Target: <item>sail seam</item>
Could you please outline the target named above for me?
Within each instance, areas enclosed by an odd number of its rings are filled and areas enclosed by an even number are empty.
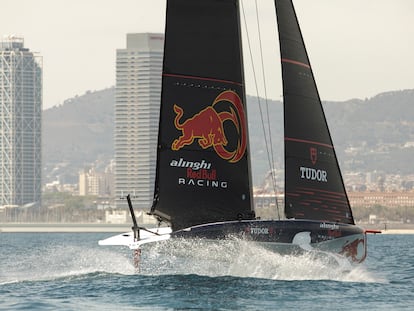
[[[330,148],[332,148],[333,150],[333,146],[331,145],[319,142],[307,140],[292,138],[288,137],[284,137],[285,141],[290,141],[302,143],[306,143],[311,144],[318,145]]]
[[[164,73],[161,75],[168,77],[172,77],[188,79],[195,79],[209,81],[219,82],[224,83],[228,83],[237,85],[242,86],[243,84],[238,82],[226,80],[217,79],[213,78],[202,77],[194,76],[183,75],[177,74],[170,74]]]
[[[301,189],[317,192],[321,192],[342,197],[345,197],[345,194],[341,192],[338,192],[325,190],[314,188],[304,187],[299,188]]]
[[[285,58],[282,58],[281,61],[287,63],[289,63],[297,65],[310,69],[310,65],[297,61]]]

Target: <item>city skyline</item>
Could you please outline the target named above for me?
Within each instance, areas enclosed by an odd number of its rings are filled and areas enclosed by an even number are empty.
[[[116,49],[122,48],[126,33],[164,32],[165,0],[140,1],[126,0],[121,3],[113,1],[86,1],[75,0],[70,2],[43,0],[35,2],[28,0],[5,0],[1,5],[6,13],[0,21],[1,35],[16,35],[24,38],[27,46],[44,56],[44,109],[61,104],[67,99],[84,93],[88,90],[98,90],[115,85]],[[414,23],[411,12],[414,12],[414,2],[409,0],[388,1],[384,0],[366,1],[315,0],[311,2],[306,0],[295,0],[295,6],[322,100],[341,100],[370,97],[385,91],[412,88],[414,61],[410,54],[414,47],[413,39]],[[279,100],[282,93],[281,88],[279,62],[279,49],[276,42],[276,29],[273,0],[261,0],[259,4],[259,12],[263,16],[260,21],[265,57],[267,96]],[[256,48],[258,36],[254,33],[256,26],[253,18],[255,14],[253,1],[243,1],[249,27],[249,35]],[[247,94],[256,95],[248,53],[245,52]],[[261,79],[262,74],[258,70],[260,96],[264,96]],[[19,12],[18,19],[12,12]],[[255,59],[256,65],[261,60]]]

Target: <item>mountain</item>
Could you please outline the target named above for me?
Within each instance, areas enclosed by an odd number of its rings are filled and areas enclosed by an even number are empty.
[[[42,139],[43,143],[43,166],[45,167],[44,182],[50,182],[57,179],[64,183],[74,183],[78,181],[78,174],[80,170],[94,162],[97,166],[107,164],[114,156],[113,138],[114,120],[114,87],[98,91],[89,91],[82,95],[66,100],[62,105],[53,107],[43,111],[43,135]]]
[[[323,102],[325,113],[340,164],[341,168],[344,172],[366,172],[375,171],[387,174],[396,174],[405,175],[414,174],[413,166],[411,162],[414,157],[414,90],[404,90],[382,93],[366,100],[354,99],[342,102]],[[266,146],[263,139],[262,123],[257,97],[248,97],[249,125],[252,149],[252,156],[255,185],[259,184],[268,170]],[[283,168],[283,120],[282,103],[278,101],[269,101],[268,103],[271,126],[274,161],[279,168]],[[264,99],[260,99],[262,112],[266,111],[266,104]],[[267,121],[264,128],[268,128]]]
[[[369,99],[324,104],[328,121],[331,125],[332,136],[338,147],[338,153],[342,162],[344,170],[363,171],[382,171],[387,174],[395,174],[408,175],[414,173],[413,166],[411,160],[414,156],[414,146],[410,147],[414,140],[414,90],[406,90],[383,93]]]
[[[376,171],[405,175],[413,174],[411,161],[414,157],[414,89],[383,93],[368,99],[354,99],[342,102],[323,102],[326,116],[342,170],[359,172]],[[98,169],[109,163],[114,157],[113,133],[114,125],[114,87],[98,91],[89,91],[85,94],[67,100],[61,105],[43,111],[43,158],[45,170],[45,183],[58,178],[63,182],[77,182],[79,171],[93,163]],[[266,145],[263,139],[264,135],[260,111],[269,111],[269,118],[264,114],[264,127],[268,133],[268,119],[272,136],[273,161],[279,169],[283,167],[283,123],[282,102],[270,100],[248,96],[248,116],[254,184],[260,184],[268,170],[268,154]]]

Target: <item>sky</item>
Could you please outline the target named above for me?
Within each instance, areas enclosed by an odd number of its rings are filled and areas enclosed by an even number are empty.
[[[1,0],[0,39],[5,35],[24,37],[26,47],[42,56],[43,60],[43,109],[62,104],[64,100],[91,91],[104,89],[115,85],[116,49],[126,48],[126,33],[155,32],[164,32],[165,10],[165,0]],[[354,98],[368,98],[382,92],[414,88],[414,0],[294,0],[294,4],[322,100],[342,101]],[[261,66],[255,6],[255,0],[242,0],[245,14],[257,78],[253,76],[252,64],[248,48],[244,52],[247,94],[265,96],[274,99],[281,99],[282,92],[279,51],[273,0],[257,0],[263,53],[264,75]],[[247,43],[246,30],[243,43]]]

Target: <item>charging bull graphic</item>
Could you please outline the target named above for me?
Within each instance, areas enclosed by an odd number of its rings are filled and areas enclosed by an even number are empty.
[[[177,129],[182,130],[182,136],[175,140],[172,146],[172,150],[180,150],[183,146],[192,144],[197,137],[199,145],[204,149],[217,145],[227,145],[227,140],[225,136],[222,121],[218,113],[214,109],[213,107],[209,106],[191,118],[187,120],[182,124],[178,123],[183,115],[183,109],[174,104],[174,110],[177,115],[174,122]]]
[[[240,98],[234,91],[225,91],[218,95],[212,104],[181,123],[184,112],[182,108],[176,105],[173,108],[176,115],[174,122],[175,127],[181,132],[181,136],[174,140],[171,149],[177,151],[187,145],[191,145],[197,138],[199,146],[205,149],[213,147],[216,153],[222,158],[232,163],[238,162],[243,156],[245,152],[247,144],[246,125],[246,119],[242,103]],[[227,150],[228,140],[224,131],[224,123],[230,120],[236,128],[238,135],[237,147],[233,150]],[[229,103],[229,111],[216,112],[215,105],[224,101]]]

